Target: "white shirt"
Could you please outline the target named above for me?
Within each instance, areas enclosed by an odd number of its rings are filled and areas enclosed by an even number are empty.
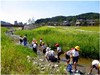
[[[71,51],[67,51],[66,53],[69,57],[71,55]]]
[[[33,44],[33,48],[36,48],[38,46],[35,44]]]
[[[93,60],[92,63],[92,65],[95,65],[97,67],[100,62],[97,60]]]
[[[71,53],[73,57],[75,57],[79,56],[79,52],[74,49],[70,51],[72,52]]]
[[[40,40],[40,43],[42,43],[42,40]]]
[[[47,51],[45,55],[45,56],[49,57],[50,56],[55,56],[55,54],[53,50],[49,50],[51,51]]]
[[[49,51],[51,49],[48,47],[47,46],[46,51]]]
[[[55,56],[55,54],[53,50],[48,51],[50,52],[50,56]]]
[[[57,47],[57,51],[60,52],[61,52],[61,47]]]

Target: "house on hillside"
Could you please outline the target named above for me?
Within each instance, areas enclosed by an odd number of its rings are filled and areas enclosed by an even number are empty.
[[[53,22],[48,22],[48,23],[49,26],[53,26],[54,25]]]
[[[85,24],[86,23],[86,19],[84,18],[78,18],[76,21],[75,25],[77,26],[81,26]]]
[[[77,20],[75,24],[76,26],[80,26],[81,22]]]
[[[59,23],[57,22],[53,22],[54,27],[55,26],[59,26]]]
[[[63,21],[62,25],[65,26],[70,26],[70,22],[68,21]]]
[[[96,20],[89,19],[87,21],[86,19],[88,26],[94,26],[96,22],[94,21]]]

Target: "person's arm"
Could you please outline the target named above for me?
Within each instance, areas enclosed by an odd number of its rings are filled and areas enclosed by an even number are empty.
[[[91,66],[91,67],[88,74],[91,74],[93,69],[93,66]]]
[[[67,52],[65,52],[64,55],[66,57]]]

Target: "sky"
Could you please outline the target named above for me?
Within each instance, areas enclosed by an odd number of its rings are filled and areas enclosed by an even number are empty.
[[[85,0],[79,1],[74,1],[76,0],[70,1],[62,1],[58,0],[57,2],[57,0],[51,1],[53,0],[49,1],[45,1],[39,0],[41,1],[27,0],[1,0],[0,3],[0,20],[12,23],[13,25],[14,21],[18,20],[16,21],[20,22],[27,23],[29,19],[30,18],[34,18],[35,22],[38,19],[45,18],[49,18],[57,16],[73,16],[78,15],[84,13],[93,12],[100,13],[99,6],[99,1],[83,1]]]

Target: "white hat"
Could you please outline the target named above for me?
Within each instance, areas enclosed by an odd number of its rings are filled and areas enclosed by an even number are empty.
[[[92,66],[93,65],[97,66],[99,63],[99,61],[97,60],[93,60],[92,62]]]

